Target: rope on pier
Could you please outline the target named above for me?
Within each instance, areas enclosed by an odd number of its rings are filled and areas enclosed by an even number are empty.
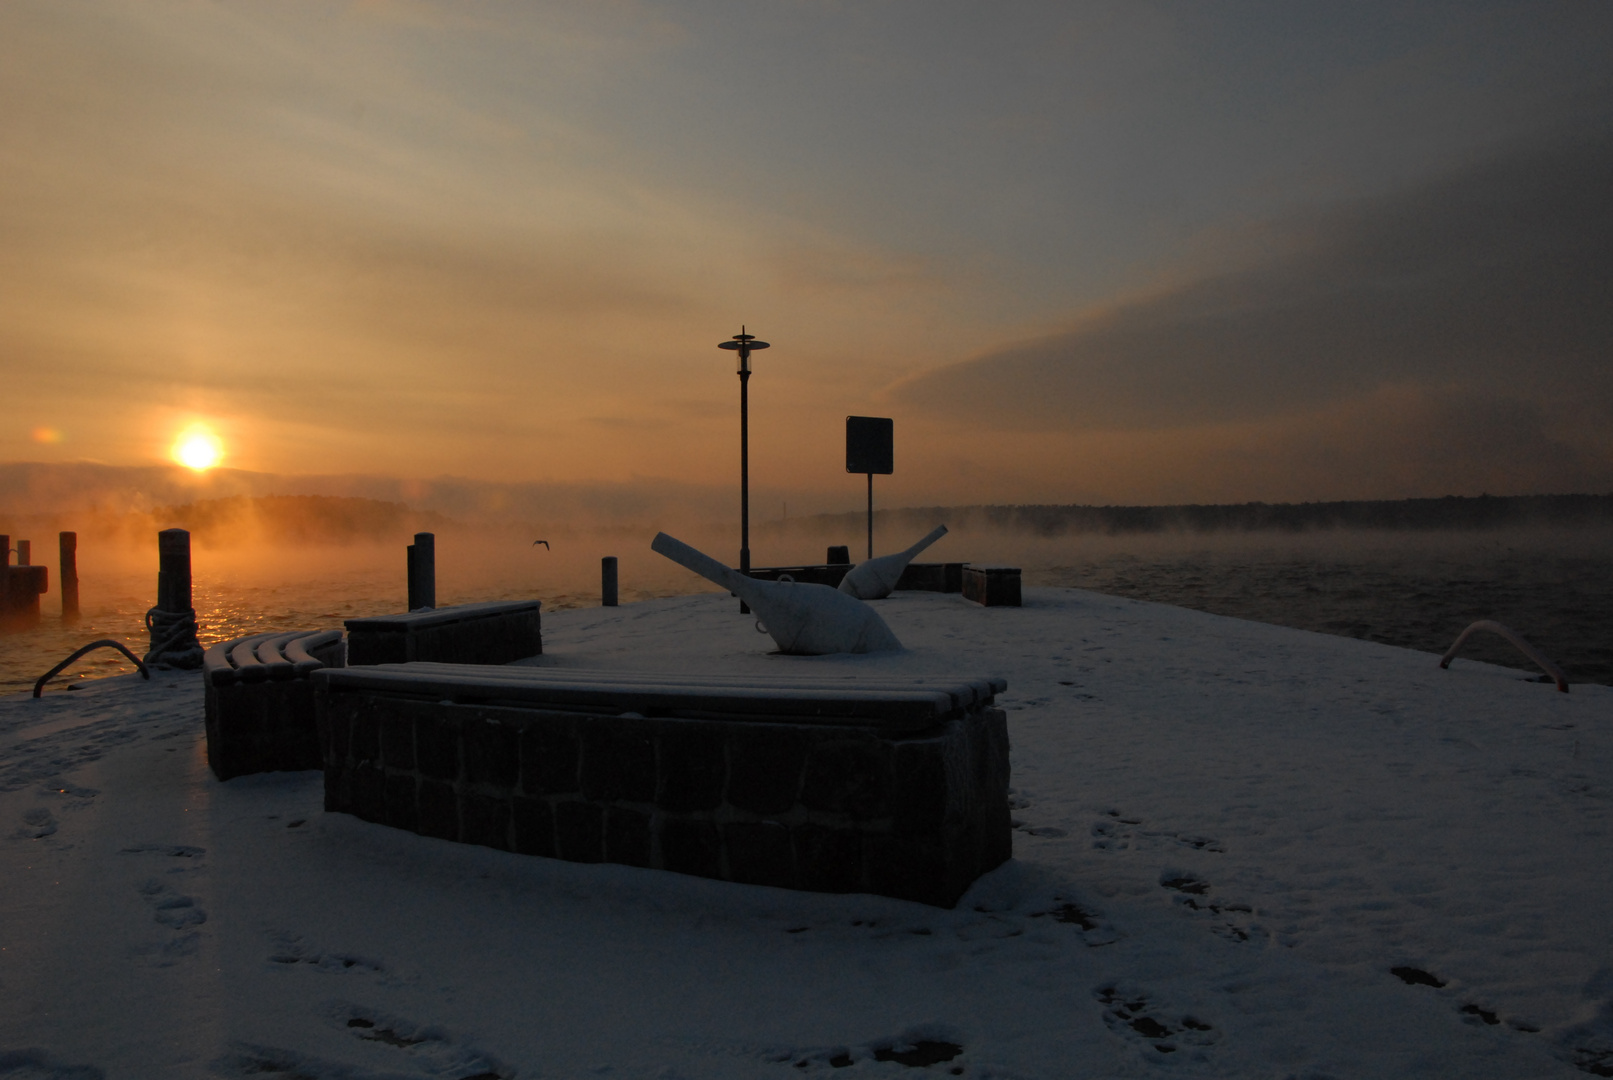
[[[147,664],[163,667],[193,669],[202,667],[204,652],[198,641],[198,626],[193,608],[174,613],[154,606],[145,614],[151,647],[144,659]]]

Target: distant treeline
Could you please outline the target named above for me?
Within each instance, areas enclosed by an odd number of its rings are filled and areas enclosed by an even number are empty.
[[[234,547],[263,543],[284,546],[401,542],[417,531],[440,531],[455,524],[451,519],[434,512],[417,510],[400,503],[353,497],[276,495],[255,497],[233,496],[158,507],[148,511],[113,512],[92,510],[52,515],[20,515],[0,513],[0,531],[34,540],[37,546],[58,529],[76,530],[82,537],[129,543],[153,542],[157,530],[176,527],[190,530],[194,542],[206,547]]]
[[[1269,531],[1293,533],[1322,530],[1481,530],[1538,525],[1576,527],[1613,523],[1613,495],[1480,496],[1397,500],[1345,501],[1284,504],[1253,503],[1216,505],[1138,506],[1047,505],[920,507],[876,511],[876,521],[912,531],[943,521],[955,528],[991,529],[1040,535],[1248,532]],[[826,530],[861,530],[865,514],[849,513],[798,519],[791,527],[822,528]]]
[[[297,545],[334,544],[396,540],[416,532],[440,529],[450,521],[434,512],[415,510],[403,504],[365,498],[297,495],[235,496],[158,508],[149,517],[163,527],[187,528],[198,542],[216,546],[260,542]]]

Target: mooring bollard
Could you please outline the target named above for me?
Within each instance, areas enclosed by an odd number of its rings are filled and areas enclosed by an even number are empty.
[[[18,566],[31,566],[31,541],[27,540],[18,540],[16,545],[18,558],[17,563]]]
[[[147,612],[146,619],[151,647],[145,659],[147,663],[180,668],[198,668],[202,665],[203,652],[197,640],[198,628],[192,601],[192,574],[190,536],[188,530],[173,528],[158,533],[159,559],[158,604]]]
[[[618,557],[602,557],[602,606],[618,606]]]
[[[436,607],[435,580],[434,534],[429,532],[415,533],[415,543],[409,546],[407,566],[408,584],[408,611]]]
[[[79,616],[79,584],[76,568],[76,532],[63,531],[59,533],[59,577],[61,597],[61,614],[64,622],[76,621]]]
[[[157,607],[165,612],[178,613],[192,610],[192,592],[190,535],[187,530],[174,528],[159,532],[159,574]]]
[[[850,564],[849,545],[833,545],[827,547],[826,563],[831,565]]]

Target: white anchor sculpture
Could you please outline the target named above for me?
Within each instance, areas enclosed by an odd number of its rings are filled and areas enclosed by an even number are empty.
[[[875,611],[860,600],[824,585],[760,580],[744,575],[666,534],[658,532],[651,549],[737,595],[753,610],[782,653],[804,655],[894,651],[903,648],[891,630]]]
[[[846,574],[839,586],[839,591],[863,600],[882,599],[890,595],[909,563],[917,556],[948,532],[946,525],[940,525],[916,543],[904,551],[863,561]]]

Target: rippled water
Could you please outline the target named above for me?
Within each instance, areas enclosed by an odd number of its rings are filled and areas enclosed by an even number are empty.
[[[1566,671],[1571,682],[1613,683],[1613,537],[1592,534],[1532,535],[1502,539],[1490,534],[1439,536],[1371,535],[1349,539],[1325,535],[1284,541],[1256,538],[1169,551],[1103,552],[1026,572],[1031,583],[1080,587],[1236,617],[1443,653],[1470,622],[1490,618],[1513,628]],[[1521,668],[1533,667],[1513,646],[1493,634],[1477,634],[1465,643],[1460,656]]]
[[[203,645],[270,630],[340,628],[344,619],[400,612],[407,604],[400,552],[357,548],[276,553],[194,553],[193,601]],[[97,570],[95,555],[80,547],[81,620],[76,625],[63,625],[54,566],[37,626],[0,634],[0,693],[31,691],[34,681],[77,648],[99,638],[116,638],[140,656],[150,647],[143,617],[155,600],[155,555],[149,567],[119,563]],[[483,548],[461,562],[438,559],[438,598],[441,604],[540,598],[546,612],[599,603],[599,563],[592,555],[553,560],[521,550],[490,553]],[[690,593],[702,585],[668,563],[664,570],[647,559],[625,560],[620,596],[623,602]],[[89,678],[135,670],[134,665],[113,649],[97,649],[48,684],[47,693]]]
[[[1564,668],[1572,681],[1613,683],[1613,536],[1580,530],[1556,535],[1325,533],[1289,537],[1255,534],[1190,537],[1076,537],[1030,540],[992,533],[954,534],[931,557],[1021,564],[1027,584],[1079,587],[1238,617],[1442,653],[1469,622],[1489,617],[1511,626]],[[267,629],[334,627],[347,618],[400,611],[404,601],[399,553],[355,550],[338,552],[198,556],[194,600],[204,644]],[[20,691],[78,646],[99,637],[118,638],[142,654],[147,642],[142,620],[155,592],[154,567],[124,565],[98,571],[93,555],[81,561],[82,621],[63,627],[53,580],[38,627],[0,636],[0,694]],[[549,611],[599,603],[597,554],[550,558],[546,552],[482,552],[456,559],[439,538],[439,599],[444,603],[538,597]],[[701,584],[668,563],[648,555],[622,558],[622,601],[693,592]],[[52,688],[133,668],[112,650],[99,650],[51,683]],[[1464,646],[1463,655],[1521,668],[1530,665],[1501,639],[1480,635]],[[776,564],[816,560],[821,538],[810,537],[781,549]]]

